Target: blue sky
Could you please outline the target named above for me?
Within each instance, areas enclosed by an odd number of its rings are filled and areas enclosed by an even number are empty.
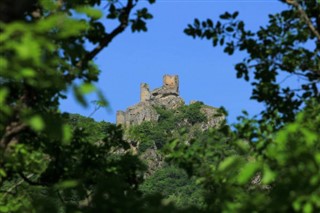
[[[241,79],[237,79],[234,69],[234,65],[242,60],[245,54],[237,54],[229,56],[223,52],[222,48],[213,48],[210,41],[200,40],[195,40],[187,36],[182,32],[188,23],[192,23],[194,18],[205,19],[210,18],[214,21],[218,20],[219,15],[227,11],[231,12],[240,11],[239,18],[245,21],[246,25],[249,29],[256,30],[261,26],[267,24],[268,14],[278,12],[284,9],[284,5],[275,0],[245,0],[204,1],[172,0],[159,0],[154,4],[150,6],[145,2],[140,2],[140,6],[147,6],[154,17],[148,24],[148,33],[133,33],[128,29],[115,40],[94,59],[101,71],[100,79],[97,85],[103,92],[110,104],[109,110],[101,109],[93,115],[94,120],[115,122],[115,114],[117,110],[124,110],[128,107],[139,102],[140,82],[148,83],[152,89],[162,86],[162,75],[167,74],[178,74],[180,79],[180,95],[188,104],[190,100],[198,100],[215,107],[224,106],[229,113],[228,123],[236,122],[236,118],[244,108],[252,115],[256,114],[263,109],[262,105],[250,99],[251,89],[250,84]],[[93,107],[84,108],[77,103],[70,93],[68,99],[61,102],[61,110],[87,116],[93,111]],[[87,100],[95,100],[94,96],[89,96]]]

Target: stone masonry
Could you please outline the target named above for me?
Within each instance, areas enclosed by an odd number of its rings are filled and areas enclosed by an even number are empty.
[[[156,111],[154,107],[157,106],[161,106],[167,108],[174,109],[184,105],[184,101],[179,95],[179,77],[176,75],[163,75],[163,83],[162,87],[150,91],[148,84],[144,83],[140,84],[140,102],[137,104],[126,109],[126,111],[118,111],[116,121],[117,125],[121,125],[125,127],[136,124],[140,124],[144,121],[157,121],[159,116]]]
[[[184,101],[179,95],[179,77],[176,75],[163,75],[163,85],[159,88],[150,91],[149,85],[145,83],[141,83],[140,88],[140,102],[134,106],[128,107],[126,111],[117,111],[116,124],[124,127],[128,127],[132,125],[136,125],[140,124],[144,121],[157,121],[159,117],[155,107],[162,107],[168,109],[176,109],[186,104]],[[217,109],[210,106],[204,105],[201,110],[208,118],[208,122],[203,128],[205,129],[211,126],[212,127],[221,121],[222,118],[218,119],[213,117],[217,113]]]

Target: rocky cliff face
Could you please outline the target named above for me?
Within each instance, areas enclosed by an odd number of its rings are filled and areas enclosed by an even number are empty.
[[[126,111],[118,111],[116,121],[117,125],[121,125],[124,127],[129,127],[133,125],[138,125],[145,121],[158,121],[159,115],[156,110],[156,107],[161,107],[167,109],[176,109],[180,107],[186,105],[184,101],[179,95],[179,79],[177,75],[164,75],[163,79],[163,83],[162,87],[150,91],[148,84],[144,83],[140,84],[140,102],[134,106],[128,107]],[[214,127],[218,125],[225,117],[216,117],[217,112],[217,108],[211,107],[204,104],[201,110],[207,117],[207,122],[202,125],[202,129],[207,129],[210,127]],[[195,100],[190,103],[196,102]]]
[[[141,160],[142,160],[146,163],[147,167],[146,177],[150,176],[158,169],[163,167],[165,163],[162,155],[161,154],[154,140],[149,147],[142,151],[140,145],[150,141],[144,141],[140,138],[133,138],[130,134],[130,129],[137,127],[145,121],[151,121],[156,122],[159,126],[155,129],[162,131],[164,136],[168,131],[175,137],[179,137],[179,133],[174,131],[183,128],[189,128],[188,138],[192,138],[199,130],[204,131],[212,127],[217,127],[224,120],[224,116],[221,116],[218,109],[204,104],[198,101],[191,101],[190,105],[186,106],[184,101],[179,94],[179,79],[177,75],[165,75],[163,78],[163,86],[150,91],[148,84],[144,83],[140,84],[140,102],[126,109],[126,111],[117,111],[117,125],[120,125],[128,130],[124,137],[131,147],[132,154],[138,154]],[[169,117],[175,122],[169,130],[161,128],[161,123],[164,115],[160,115],[164,108],[167,113],[171,113]],[[185,142],[189,142],[187,138]]]

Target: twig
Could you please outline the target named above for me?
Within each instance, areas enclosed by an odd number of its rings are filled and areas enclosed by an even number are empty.
[[[58,197],[63,204],[65,204],[65,202],[62,196],[61,195],[59,190],[57,190],[57,193]]]
[[[23,179],[21,180],[14,185],[5,192],[2,198],[3,199],[9,194],[11,194],[11,190],[12,191],[18,186],[22,184],[25,180]],[[29,174],[26,178],[28,179],[33,177],[35,174]]]
[[[109,45],[109,44],[116,36],[124,31],[128,25],[129,21],[129,16],[132,9],[134,7],[133,0],[128,0],[128,1],[124,9],[123,10],[122,14],[120,14],[120,17],[122,17],[122,19],[120,19],[120,24],[110,33],[105,36],[93,50],[86,54],[82,60],[78,62],[76,66],[81,69],[83,65],[94,58],[101,50]]]
[[[296,0],[286,0],[287,3],[294,6],[299,12],[302,18],[306,23],[309,28],[312,32],[317,38],[320,42],[320,34],[313,25],[311,21],[308,16],[304,10]]]
[[[29,177],[24,175],[23,172],[19,172],[20,177],[26,182],[31,185],[36,186],[42,186],[46,185],[46,184],[39,182],[35,182],[29,179]]]

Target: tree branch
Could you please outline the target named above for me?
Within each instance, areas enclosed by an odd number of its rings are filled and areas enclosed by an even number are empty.
[[[311,21],[306,13],[300,5],[296,0],[286,0],[287,3],[295,7],[299,12],[302,18],[306,23],[308,27],[317,38],[317,39],[320,43],[320,34],[313,25]]]
[[[24,178],[23,180],[21,180],[8,189],[4,194],[2,198],[3,199],[9,194],[11,194],[14,189],[18,186],[22,184],[24,182]],[[29,174],[26,178],[28,179],[34,176],[34,174]]]
[[[128,0],[127,4],[126,5],[123,9],[122,12],[119,17],[121,17],[120,20],[120,24],[110,33],[99,42],[98,46],[97,46],[91,51],[86,54],[82,60],[78,62],[76,66],[79,68],[82,68],[84,64],[91,60],[102,50],[109,45],[109,44],[116,36],[124,31],[128,25],[129,21],[129,16],[132,9],[134,7],[133,0]]]
[[[6,129],[5,133],[2,137],[0,141],[0,148],[2,151],[6,151],[5,150],[12,139],[23,131],[26,130],[27,126],[26,124],[22,123],[12,122]]]
[[[43,183],[37,182],[35,182],[29,179],[29,178],[33,176],[33,175],[26,176],[22,173],[24,172],[19,172],[20,177],[26,182],[31,185],[36,186],[43,186],[48,185]]]

